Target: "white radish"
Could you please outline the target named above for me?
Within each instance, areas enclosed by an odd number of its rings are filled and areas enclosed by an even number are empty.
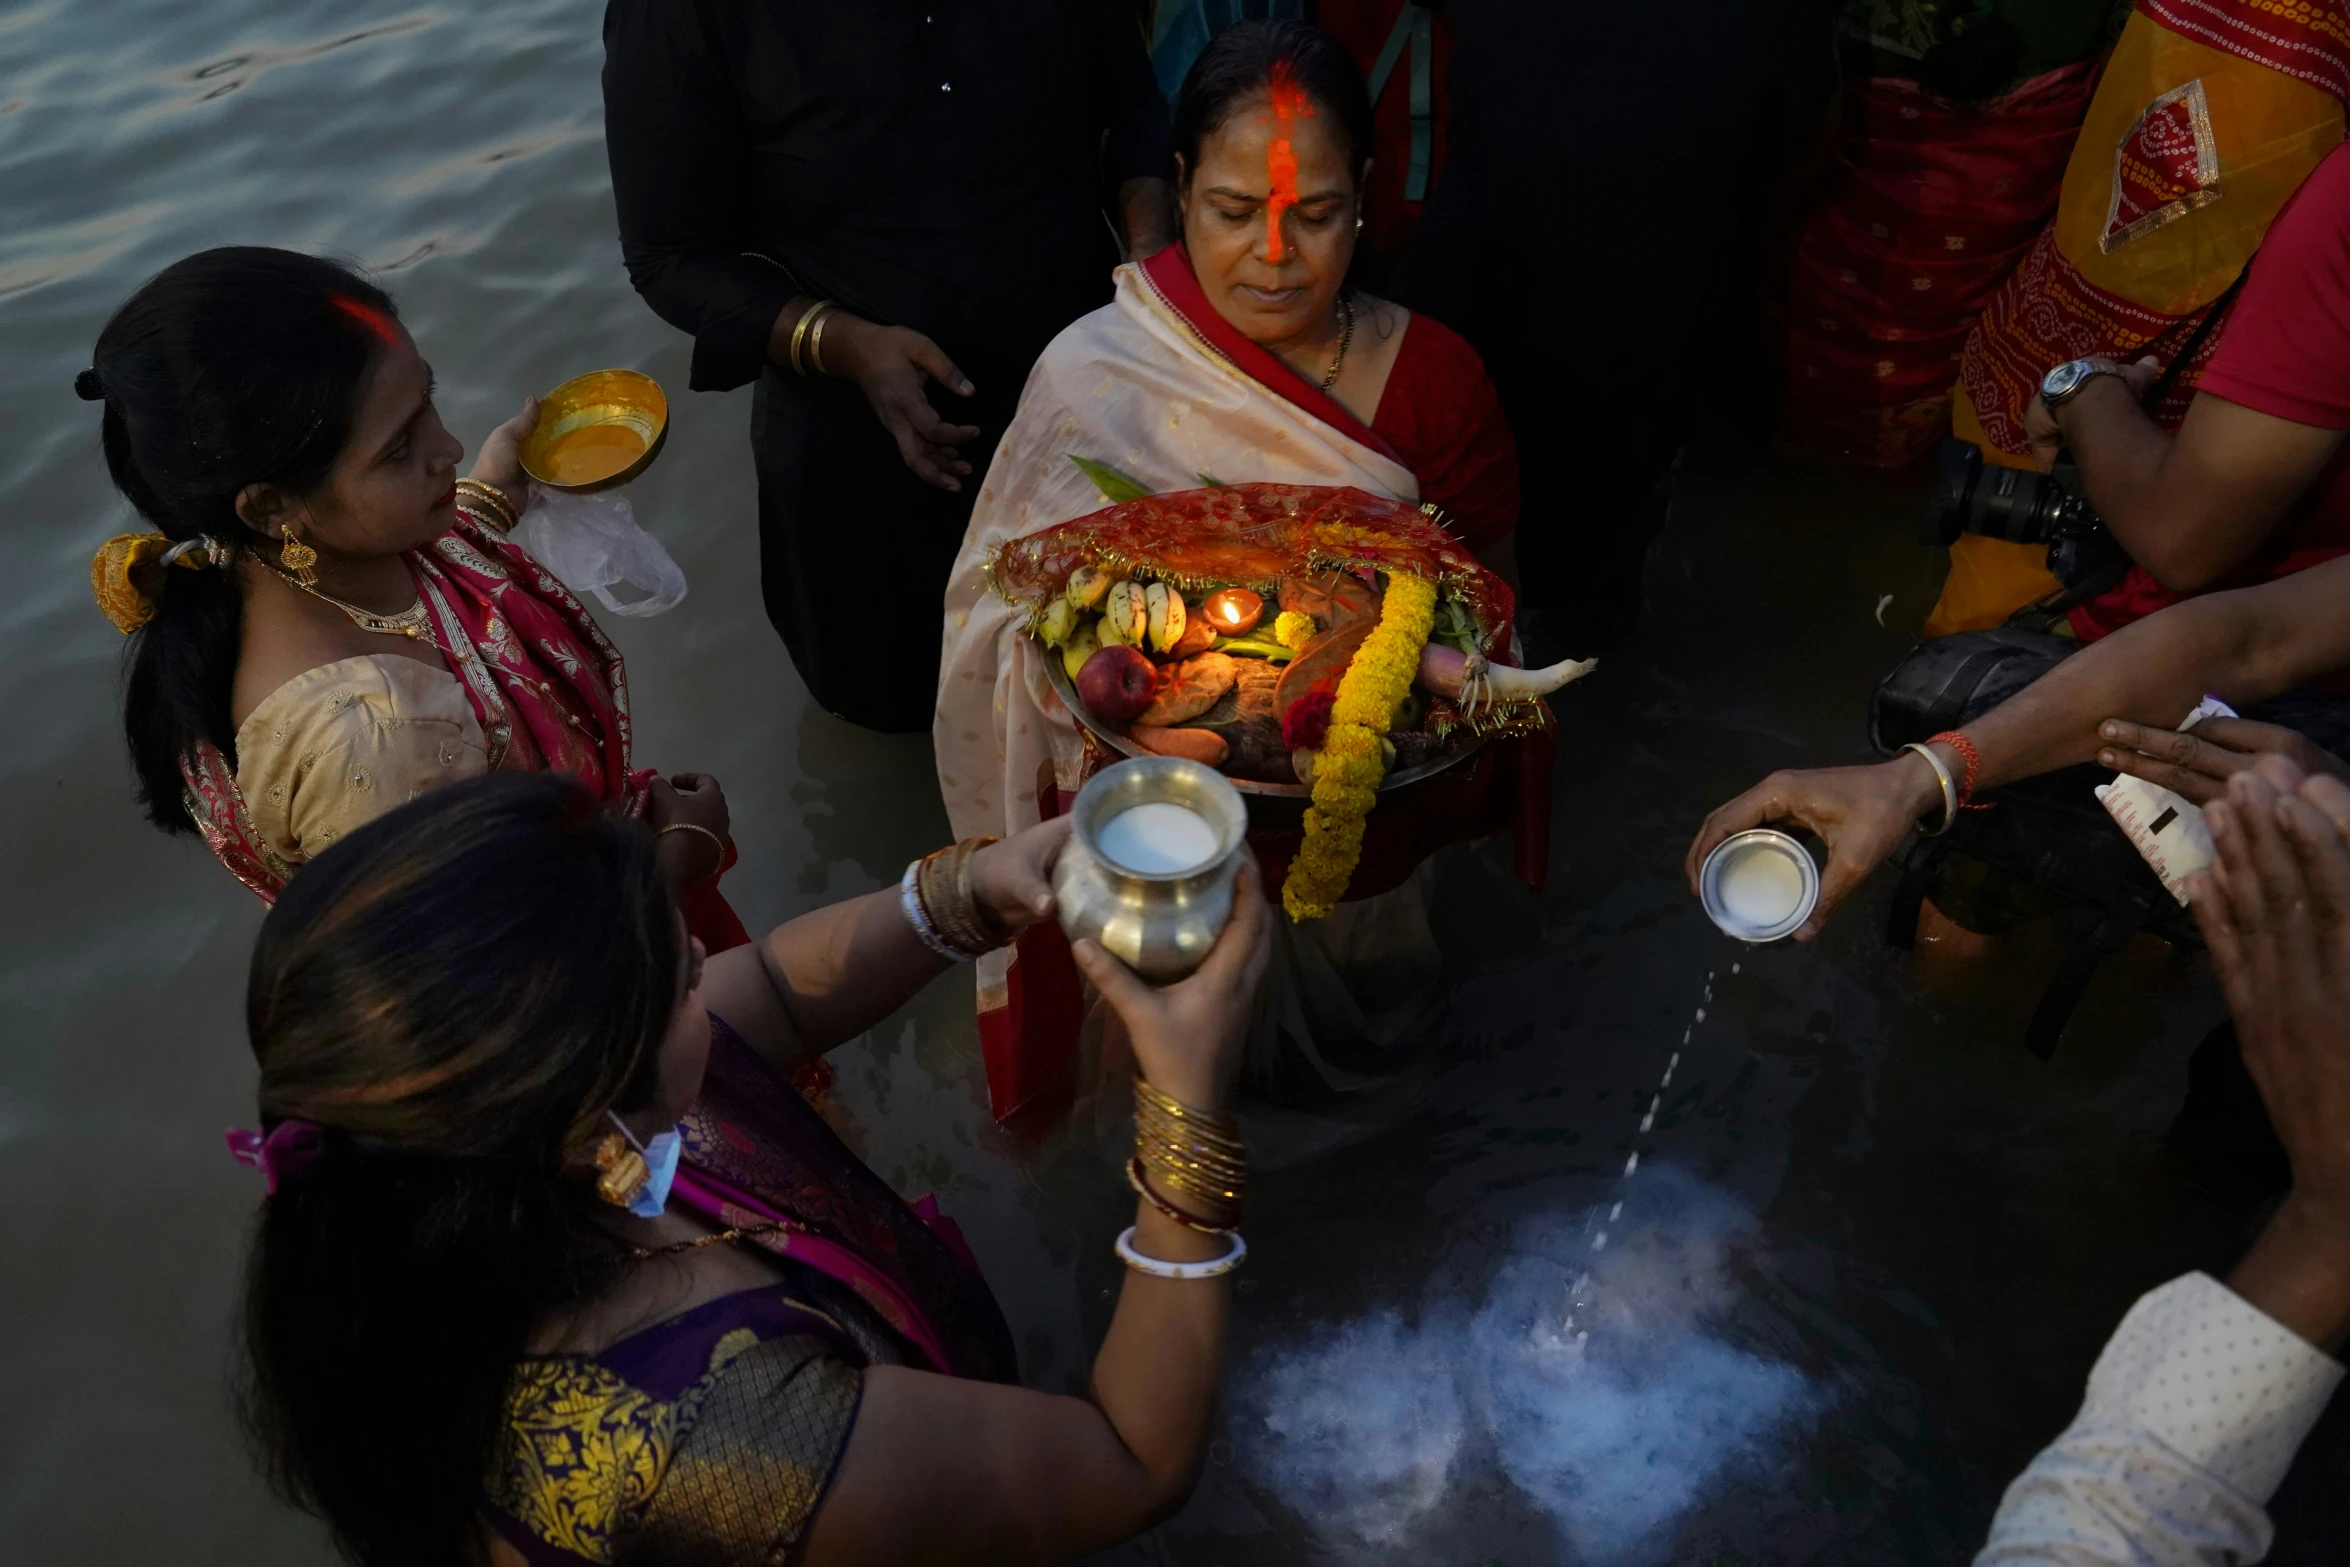
[[[1464,713],[1472,717],[1482,708],[1546,695],[1590,673],[1596,667],[1597,659],[1566,660],[1543,669],[1529,670],[1493,663],[1477,652],[1464,653],[1439,644],[1428,644],[1422,651],[1418,678],[1423,687],[1458,702]]]

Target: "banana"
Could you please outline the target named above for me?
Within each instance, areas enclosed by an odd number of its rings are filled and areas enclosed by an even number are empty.
[[[1187,610],[1180,592],[1167,584],[1154,582],[1145,589],[1145,598],[1148,640],[1152,650],[1163,653],[1169,651],[1184,634],[1187,620]]]
[[[1094,625],[1089,623],[1078,628],[1061,650],[1064,669],[1069,678],[1074,681],[1085,664],[1101,645]]]
[[[1038,620],[1037,634],[1047,647],[1059,647],[1068,639],[1077,626],[1077,610],[1065,596],[1054,599],[1046,606]]]
[[[1144,587],[1131,581],[1119,581],[1109,588],[1105,602],[1101,635],[1103,641],[1139,647],[1144,644],[1148,633],[1148,613]]]
[[[1077,610],[1091,610],[1100,606],[1113,581],[1106,572],[1095,566],[1081,566],[1072,573],[1065,587],[1065,598]]]

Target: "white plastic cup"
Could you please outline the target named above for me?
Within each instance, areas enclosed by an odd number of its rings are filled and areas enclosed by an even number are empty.
[[[1707,913],[1725,933],[1741,941],[1758,944],[1778,941],[1791,935],[1809,919],[1817,905],[1820,891],[1819,868],[1804,844],[1791,834],[1772,828],[1754,828],[1733,835],[1715,847],[1702,864],[1699,880],[1700,898]]]

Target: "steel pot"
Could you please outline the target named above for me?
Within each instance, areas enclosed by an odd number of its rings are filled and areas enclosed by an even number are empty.
[[[1160,983],[1182,977],[1202,963],[1231,918],[1237,872],[1248,823],[1246,806],[1231,782],[1213,768],[1185,759],[1152,756],[1125,760],[1102,770],[1084,785],[1072,806],[1073,832],[1057,863],[1053,878],[1058,920],[1071,939],[1092,939],[1144,977]],[[1216,836],[1216,849],[1199,865],[1182,871],[1152,873],[1130,870],[1102,854],[1097,836],[1104,825],[1127,809],[1159,801],[1185,807],[1204,819]]]

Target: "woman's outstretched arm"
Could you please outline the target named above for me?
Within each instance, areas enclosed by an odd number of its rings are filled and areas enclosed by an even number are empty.
[[[807,1537],[804,1567],[866,1564],[1056,1563],[1074,1560],[1139,1533],[1174,1511],[1189,1496],[1202,1466],[1222,1372],[1230,1276],[1182,1281],[1128,1272],[1085,1397],[1063,1396],[894,1368],[867,1370],[862,1404],[838,1470]],[[1270,949],[1270,908],[1248,860],[1235,890],[1236,916],[1199,972],[1165,989],[1148,986],[1091,943],[1078,943],[1077,961],[1128,1029],[1139,1071],[1154,1087],[1198,1111],[1222,1116]],[[1205,1262],[1225,1255],[1226,1239],[1181,1226],[1148,1202],[1136,1203],[1132,1244],[1143,1256],[1171,1262]],[[1165,1198],[1192,1207],[1179,1192]]]
[[[710,958],[701,990],[708,1007],[771,1060],[784,1068],[856,1037],[901,1007],[950,965],[920,939],[905,914],[897,887],[815,910],[777,927],[762,940]],[[980,850],[971,863],[972,895],[1007,929],[1015,931],[1053,914],[1050,872],[1070,829],[1062,817]]]
[[[1980,789],[2097,758],[2106,719],[2174,728],[2207,692],[2246,706],[2350,666],[2350,556],[2253,587],[2199,597],[2165,608],[2076,653],[2006,702],[1962,728],[1981,758]],[[1684,864],[1693,891],[1704,856],[1728,835],[1765,822],[1794,821],[1819,834],[1831,848],[1817,910],[1796,939],[1808,940],[1822,928],[1833,909],[1889,855],[1921,817],[1941,810],[1940,782],[1924,760],[1908,753],[1876,765],[1776,772],[1705,819]],[[1936,746],[1954,778],[1963,770],[1955,749]]]

